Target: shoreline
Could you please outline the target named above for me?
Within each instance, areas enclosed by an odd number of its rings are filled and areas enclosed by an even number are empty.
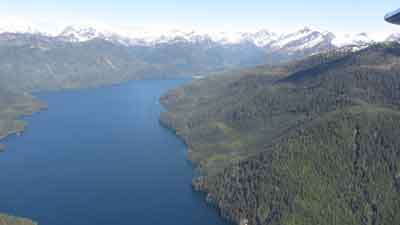
[[[200,167],[191,159],[187,153],[186,158],[190,163],[194,173],[190,184],[193,191],[198,193],[202,195],[202,201],[205,201],[208,206],[212,209],[216,210],[216,212],[221,219],[226,221],[227,224],[236,225],[240,225],[243,223],[234,221],[234,219],[228,216],[223,214],[221,210],[222,210],[218,204],[207,190],[206,185],[206,179],[204,175],[201,176]],[[176,128],[172,126],[168,125],[166,121],[162,119],[160,114],[159,122],[161,126],[168,130],[184,143],[188,153],[190,149],[184,136],[178,133]],[[169,113],[167,110],[161,113]],[[165,106],[160,101],[161,105]]]
[[[197,175],[192,176],[191,186],[193,191],[203,194],[203,200],[212,208],[216,210],[219,216],[229,224],[236,225],[246,224],[241,221],[236,221],[227,214],[223,214],[222,209],[207,189],[207,180],[206,175],[201,175],[201,169],[190,157],[187,153],[187,159],[192,165],[193,169]],[[159,121],[163,127],[169,130],[178,138],[182,140],[186,147],[188,152],[190,149],[184,136],[178,133],[177,128],[167,124],[167,122],[161,119],[161,115]],[[165,113],[169,113],[168,111]]]
[[[188,143],[187,137],[179,132],[179,128],[173,125],[176,121],[171,120],[171,116],[175,115],[168,110],[167,103],[162,100],[169,92],[167,92],[161,96],[159,101],[165,110],[160,114],[159,121],[160,125],[171,131],[176,137],[183,141],[183,142],[186,147],[188,153],[187,155],[187,159],[192,165],[193,169],[198,175],[192,177],[191,186],[193,191],[203,194],[203,199],[210,207],[215,209],[220,217],[228,223],[234,225],[238,224],[242,224],[242,221],[235,221],[235,219],[230,217],[222,212],[222,208],[218,204],[211,195],[211,194],[207,189],[207,181],[206,175],[202,174],[200,166],[189,156],[191,147]]]

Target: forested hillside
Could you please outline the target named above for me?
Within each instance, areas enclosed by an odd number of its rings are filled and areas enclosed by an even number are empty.
[[[230,77],[217,77],[199,81],[185,87],[172,91],[161,99],[168,111],[162,115],[161,121],[167,126],[172,128],[187,142],[190,157],[199,168],[201,175],[194,182],[194,188],[208,193],[207,199],[218,207],[223,216],[237,223],[276,225],[348,224],[389,225],[400,223],[398,212],[400,208],[399,186],[400,168],[400,143],[397,139],[400,133],[400,44],[386,43],[374,45],[361,51],[337,51],[315,56],[279,67],[263,67],[236,73]]]

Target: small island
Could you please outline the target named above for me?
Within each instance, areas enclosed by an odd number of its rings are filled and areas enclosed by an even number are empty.
[[[28,219],[11,216],[3,214],[0,214],[0,225],[37,225],[37,223],[32,221]]]

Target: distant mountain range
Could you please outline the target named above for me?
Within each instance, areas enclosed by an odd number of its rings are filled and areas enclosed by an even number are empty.
[[[132,48],[158,48],[161,46],[170,46],[201,49],[212,49],[218,52],[229,49],[235,52],[239,51],[245,55],[249,55],[249,58],[243,57],[239,59],[241,65],[249,66],[266,63],[273,64],[279,62],[288,61],[331,50],[341,48],[345,48],[354,50],[358,50],[377,42],[390,41],[400,41],[400,34],[393,34],[383,37],[378,38],[366,33],[344,34],[340,34],[319,29],[307,27],[294,32],[281,34],[267,30],[261,30],[257,32],[219,32],[209,33],[199,32],[192,30],[163,30],[140,28],[126,28],[122,29],[106,27],[82,26],[68,26],[59,33],[52,34],[48,34],[30,26],[25,27],[11,28],[0,28],[0,39],[11,38],[10,34],[24,34],[35,40],[34,36],[39,36],[44,39],[49,38],[55,41],[77,43],[100,39],[120,45]],[[260,58],[254,58],[254,54],[262,57]]]
[[[186,41],[191,43],[208,42],[213,42],[225,45],[231,45],[243,43],[250,43],[262,48],[277,50],[297,51],[315,47],[322,44],[328,44],[334,47],[340,47],[352,45],[363,45],[388,40],[398,39],[399,34],[391,35],[383,39],[379,39],[371,37],[366,33],[348,34],[336,34],[332,32],[306,27],[300,30],[290,33],[280,34],[266,30],[262,30],[255,32],[229,32],[207,33],[198,32],[191,30],[187,31],[183,30],[163,30],[165,31],[136,28],[121,30],[99,29],[91,27],[79,26],[69,26],[56,36],[61,37],[73,42],[80,42],[98,38],[107,40],[129,46],[141,45],[150,46],[163,43],[178,42]]]
[[[203,33],[194,31],[174,30],[164,30],[137,28],[124,29],[86,26],[68,26],[60,32],[51,34],[43,32],[30,26],[0,27],[0,88],[15,90],[36,90],[80,87],[107,84],[135,79],[159,79],[196,76],[217,72],[268,64],[273,65],[303,58],[332,50],[340,50],[353,52],[367,47],[379,41],[400,41],[400,34],[393,34],[380,40],[376,39],[365,33],[341,35],[326,31],[307,27],[292,33],[280,34],[266,30],[255,32],[235,32]]]

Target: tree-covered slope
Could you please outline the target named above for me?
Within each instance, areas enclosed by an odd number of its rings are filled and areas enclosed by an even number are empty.
[[[208,192],[208,200],[217,205],[224,216],[238,223],[286,225],[299,224],[362,224],[371,225],[400,223],[397,212],[400,206],[399,179],[400,153],[399,149],[400,115],[400,44],[387,43],[376,45],[358,52],[333,52],[313,57],[277,68],[261,67],[251,72],[240,73],[232,78],[203,80],[171,92],[162,99],[168,111],[162,115],[161,122],[172,128],[188,143],[191,159],[199,166],[202,175],[194,182],[195,188]]]
[[[397,224],[400,220],[398,212],[400,208],[399,184],[400,162],[399,151],[400,113],[381,108],[367,107],[354,107],[320,119],[303,128],[294,129],[294,134],[281,142],[263,150],[261,154],[249,157],[235,165],[229,167],[217,175],[200,179],[195,183],[198,189],[209,192],[208,199],[219,206],[223,215],[234,221],[248,220],[250,224],[368,224]]]

